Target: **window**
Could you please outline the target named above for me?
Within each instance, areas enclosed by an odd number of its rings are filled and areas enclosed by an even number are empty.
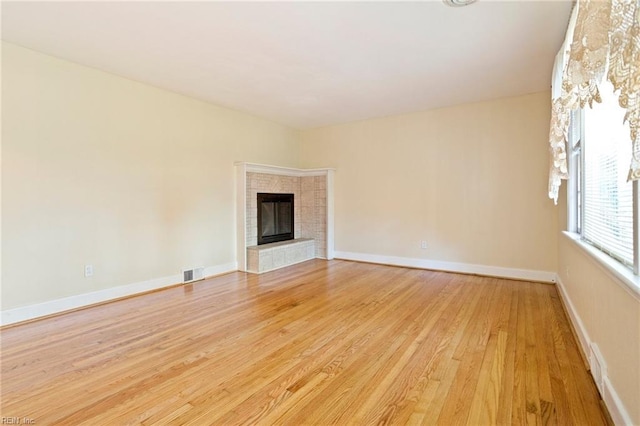
[[[579,233],[583,241],[592,245],[624,265],[638,272],[637,231],[634,225],[637,219],[634,204],[637,194],[637,183],[627,182],[632,149],[628,125],[623,123],[625,110],[619,107],[617,97],[613,92],[612,86],[608,83],[601,88],[602,103],[574,113],[570,130],[568,151],[571,173],[569,189],[570,193],[569,214],[569,230]]]

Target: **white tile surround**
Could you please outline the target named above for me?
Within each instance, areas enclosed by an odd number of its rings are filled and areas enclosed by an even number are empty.
[[[236,165],[237,252],[239,270],[259,273],[296,263],[313,257],[333,259],[333,169],[296,169],[239,162]],[[285,242],[272,252],[270,244],[257,249],[257,196],[258,192],[277,193],[294,193],[294,242]],[[288,261],[281,265],[281,251]],[[274,253],[278,255],[277,262],[272,261]],[[300,243],[310,240],[304,244],[304,251],[300,247]],[[291,248],[286,248],[286,243],[292,244]]]

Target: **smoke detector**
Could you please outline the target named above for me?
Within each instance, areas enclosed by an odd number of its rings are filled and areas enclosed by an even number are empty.
[[[467,6],[475,2],[477,0],[443,0],[443,3],[449,6],[454,7],[458,7]]]

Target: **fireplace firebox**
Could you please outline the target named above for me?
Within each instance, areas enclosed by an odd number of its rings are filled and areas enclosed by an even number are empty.
[[[258,245],[294,239],[294,194],[289,194],[257,193],[258,237]]]

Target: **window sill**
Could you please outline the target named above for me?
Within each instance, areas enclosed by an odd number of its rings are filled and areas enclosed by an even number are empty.
[[[595,264],[605,271],[609,275],[626,291],[640,302],[640,276],[634,275],[632,270],[626,267],[596,248],[582,241],[578,234],[566,231],[563,231],[564,236],[575,244]]]

